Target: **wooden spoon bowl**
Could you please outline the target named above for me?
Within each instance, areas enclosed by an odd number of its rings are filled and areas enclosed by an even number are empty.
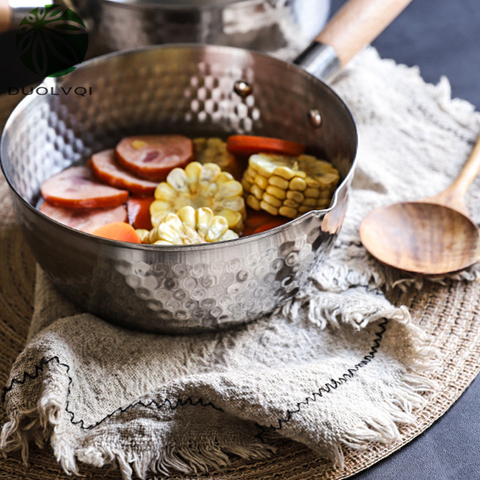
[[[377,209],[370,213],[361,224],[360,231],[361,240],[366,249],[379,260],[388,265],[407,271],[424,274],[441,274],[463,269],[475,263],[480,258],[480,233],[477,227],[469,217],[454,209],[443,205],[420,202],[405,202]]]
[[[369,253],[387,265],[411,272],[432,275],[444,274],[460,270],[472,265],[480,259],[480,231],[468,215],[464,201],[465,194],[480,170],[480,136],[467,162],[459,176],[447,189],[438,195],[421,201],[399,203],[374,210],[364,218],[360,226],[360,239]]]

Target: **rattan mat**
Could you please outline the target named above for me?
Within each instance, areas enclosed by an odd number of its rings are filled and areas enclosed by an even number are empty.
[[[395,304],[408,306],[416,323],[432,336],[434,344],[441,352],[441,366],[430,375],[438,382],[438,391],[426,396],[427,404],[418,414],[416,425],[401,427],[402,439],[390,445],[372,444],[370,448],[362,451],[346,450],[346,463],[344,471],[339,471],[324,459],[318,457],[302,445],[289,441],[279,442],[277,453],[267,460],[254,462],[234,461],[231,467],[220,472],[195,476],[171,476],[172,479],[264,480],[282,478],[291,480],[338,479],[346,478],[372,465],[400,448],[421,433],[446,412],[473,380],[480,369],[480,283],[448,282],[444,285],[429,284],[420,291],[395,292],[390,298]],[[10,367],[24,346],[33,309],[33,297],[35,273],[35,262],[15,221],[7,186],[4,177],[0,173],[0,385],[6,385]],[[57,464],[50,449],[42,450],[31,448],[29,468],[23,466],[19,455],[10,457],[0,462],[0,479],[19,480],[55,480],[68,478]],[[81,472],[86,480],[120,479],[120,473],[115,470],[88,468],[82,465]],[[0,97],[0,129],[16,101],[15,97]],[[0,425],[5,422],[5,411],[0,407]]]

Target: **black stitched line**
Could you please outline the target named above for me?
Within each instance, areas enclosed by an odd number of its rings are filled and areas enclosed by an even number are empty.
[[[153,405],[159,410],[168,405],[172,411],[181,406],[189,404],[192,406],[200,405],[204,407],[210,407],[223,412],[223,409],[216,407],[212,402],[206,402],[201,398],[195,401],[190,397],[184,400],[179,398],[175,401],[166,398],[162,403],[153,400],[146,402],[140,400],[132,403],[125,407],[120,407],[97,422],[91,425],[85,426],[84,420],[75,420],[75,413],[69,409],[70,402],[69,398],[71,393],[71,387],[73,380],[69,374],[70,370],[70,366],[61,362],[57,356],[55,356],[47,360],[42,358],[39,365],[36,365],[34,375],[25,371],[22,380],[13,379],[8,387],[5,387],[2,396],[2,402],[5,402],[6,396],[11,389],[17,384],[24,384],[29,379],[34,379],[38,377],[40,373],[44,371],[44,366],[55,360],[60,365],[66,368],[67,375],[69,379],[67,393],[67,399],[65,407],[65,411],[71,416],[70,421],[73,425],[77,425],[84,430],[91,430],[118,413],[123,413],[139,405],[148,408]]]
[[[202,397],[195,401],[190,397],[184,400],[178,398],[174,403],[169,399],[165,399],[162,403],[152,400],[146,403],[140,400],[132,403],[125,407],[120,407],[94,424],[85,426],[83,420],[74,420],[76,414],[69,409],[69,399],[71,392],[72,377],[69,375],[70,369],[69,365],[61,362],[57,356],[48,359],[42,358],[39,365],[35,366],[35,373],[32,375],[25,371],[22,380],[12,379],[11,384],[3,389],[2,402],[5,402],[7,393],[17,384],[24,384],[27,379],[36,379],[44,369],[44,366],[54,360],[60,365],[65,367],[69,381],[68,385],[65,411],[71,416],[70,421],[73,425],[79,425],[81,429],[90,430],[98,426],[106,420],[119,413],[123,413],[139,405],[148,408],[153,405],[159,410],[167,404],[173,412],[179,407],[189,404],[193,406],[200,405],[204,407],[209,406],[219,411],[225,411],[210,402],[205,403]],[[337,380],[331,378],[331,383],[327,383],[303,401],[297,403],[295,410],[287,410],[287,414],[285,418],[277,419],[278,425],[272,424],[267,428],[255,422],[255,426],[261,430],[255,437],[259,439],[262,443],[266,443],[263,437],[269,427],[272,430],[280,430],[285,423],[289,422],[294,414],[301,412],[302,407],[308,405],[313,402],[322,397],[324,393],[330,393],[348,380],[354,377],[358,370],[366,366],[374,359],[383,338],[389,320],[385,319],[379,325],[379,331],[376,332],[373,344],[368,354],[364,356],[362,360],[352,368],[348,369],[346,373],[340,376]]]
[[[35,366],[35,371],[33,375],[25,371],[23,375],[23,380],[12,379],[10,386],[4,387],[2,395],[2,403],[4,403],[7,395],[9,391],[13,388],[15,384],[24,384],[27,379],[36,379],[39,375],[44,370],[44,366],[51,362],[51,361],[55,360],[61,365],[67,367],[67,372],[69,368],[67,364],[61,364],[58,357],[51,357],[48,361],[42,358],[39,365]]]
[[[286,417],[277,420],[277,425],[270,424],[272,425],[265,427],[255,422],[255,426],[261,430],[256,436],[262,443],[266,443],[263,437],[268,429],[273,430],[281,430],[285,424],[291,420],[293,415],[301,412],[303,406],[307,406],[311,402],[315,402],[325,394],[330,393],[341,385],[347,382],[347,380],[353,378],[360,368],[367,366],[375,357],[376,353],[377,353],[386,330],[386,326],[389,321],[385,318],[379,325],[379,331],[376,332],[373,344],[368,354],[364,356],[362,361],[361,361],[352,368],[348,369],[346,373],[340,376],[337,380],[332,379],[323,386],[319,388],[317,392],[313,392],[311,397],[307,397],[304,401],[298,402],[294,410],[287,410]]]

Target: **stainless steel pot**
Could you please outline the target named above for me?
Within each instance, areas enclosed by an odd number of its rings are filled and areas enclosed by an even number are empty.
[[[5,5],[3,10],[4,28],[15,28],[30,10],[36,7],[53,4],[61,4],[76,11],[88,26],[91,46],[89,56],[125,49],[156,44],[177,43],[204,43],[239,47],[273,54],[285,59],[292,59],[307,46],[325,25],[329,12],[330,0],[55,0],[19,2],[15,0],[0,0],[0,32],[2,23],[2,1]]]
[[[184,333],[218,329],[254,320],[286,302],[305,286],[312,268],[322,264],[341,226],[345,213],[353,174],[357,141],[355,124],[345,104],[326,84],[300,68],[269,56],[228,47],[208,46],[168,46],[143,49],[109,55],[89,61],[70,74],[57,79],[48,78],[34,94],[20,103],[7,122],[1,141],[1,165],[10,187],[17,217],[33,254],[59,290],[76,303],[101,317],[123,326],[154,332]],[[114,146],[123,136],[149,132],[179,132],[189,135],[222,135],[244,133],[278,137],[305,143],[311,153],[328,158],[340,172],[343,179],[328,209],[308,213],[282,226],[263,233],[223,243],[173,247],[138,245],[110,241],[73,230],[45,216],[36,209],[40,184],[53,174],[79,161],[86,160],[93,152]],[[348,7],[318,38],[328,38],[337,30],[344,33],[348,21],[350,36],[334,35],[339,55],[332,48],[316,43],[298,60],[300,64],[319,75],[348,60],[361,45],[349,43],[349,38],[370,40],[409,0],[382,0],[385,9],[378,9],[377,0],[352,0]],[[359,35],[364,27],[354,12],[359,5],[372,7],[365,14],[370,33]],[[80,86],[93,93],[84,96],[64,94]],[[246,82],[252,89],[239,88]]]

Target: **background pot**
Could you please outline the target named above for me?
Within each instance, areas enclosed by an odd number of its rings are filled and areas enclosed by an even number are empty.
[[[310,43],[326,23],[330,7],[330,0],[63,0],[40,2],[33,0],[31,5],[19,7],[17,0],[0,0],[0,31],[15,29],[28,12],[37,7],[55,3],[71,8],[79,14],[90,30],[90,57],[102,53],[154,44],[177,43],[203,43],[241,47],[275,55],[285,59],[292,59]]]

